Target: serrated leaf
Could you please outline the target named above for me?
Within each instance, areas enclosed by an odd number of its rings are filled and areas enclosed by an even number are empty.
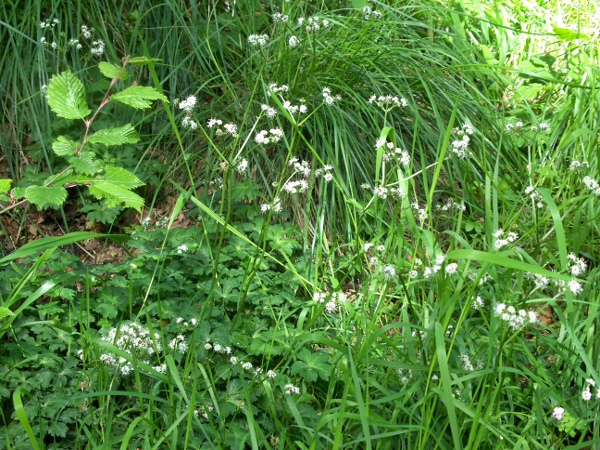
[[[9,309],[5,307],[0,307],[0,320],[1,320],[9,316],[14,316],[14,313]]]
[[[89,188],[91,194],[100,200],[104,199],[108,207],[114,207],[122,204],[126,207],[131,207],[141,212],[141,209],[144,204],[144,199],[138,195],[126,188],[105,180],[95,180]]]
[[[56,141],[52,144],[52,148],[55,153],[59,156],[71,156],[77,154],[77,146],[75,142],[69,139],[64,136],[59,136]]]
[[[10,186],[11,186],[13,180],[11,179],[0,179],[0,194],[2,194],[6,193],[10,190]]]
[[[128,63],[130,63],[137,66],[141,66],[149,64],[151,62],[161,62],[162,60],[163,59],[155,58],[150,58],[143,56],[141,57],[135,57],[128,60]]]
[[[577,32],[569,29],[553,26],[553,30],[556,36],[561,40],[570,41],[578,39],[585,39],[589,41],[590,37],[582,33]]]
[[[91,175],[95,174],[101,170],[103,166],[101,162],[94,159],[93,155],[89,153],[83,153],[78,157],[70,158],[69,162],[77,172],[87,175]]]
[[[132,86],[124,90],[111,96],[111,100],[115,100],[137,109],[143,109],[151,107],[152,100],[161,100],[166,103],[168,103],[167,98],[153,87],[136,86]]]
[[[119,79],[124,80],[128,78],[128,74],[123,68],[113,64],[106,62],[101,62],[98,67],[102,74],[110,79]]]
[[[65,71],[59,75],[54,75],[51,79],[47,88],[47,97],[48,103],[53,112],[59,116],[68,119],[82,119],[89,115],[91,111],[87,106],[84,97],[84,88],[82,82],[69,71]]]
[[[17,200],[25,197],[25,192],[27,188],[16,187],[12,190],[12,194],[15,199],[17,199]]]
[[[30,203],[34,204],[40,207],[44,207],[50,205],[57,206],[61,206],[67,198],[67,193],[66,189],[60,186],[51,187],[37,186],[30,186],[25,189],[24,195]]]
[[[146,184],[133,174],[127,170],[123,168],[114,166],[106,166],[104,169],[104,174],[103,179],[126,188],[129,189],[134,189],[138,187],[142,186]]]
[[[139,140],[137,133],[130,123],[122,127],[103,129],[98,131],[89,136],[88,141],[90,143],[99,143],[107,146],[111,146],[127,144],[136,144]]]

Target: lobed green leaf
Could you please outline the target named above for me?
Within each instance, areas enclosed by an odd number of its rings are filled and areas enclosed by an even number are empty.
[[[13,180],[11,179],[0,179],[0,194],[2,194],[6,193],[10,190],[10,186],[11,186]]]
[[[54,75],[51,79],[47,88],[47,97],[48,103],[53,112],[60,117],[68,119],[82,119],[89,115],[91,112],[86,103],[84,97],[84,87],[81,81],[73,75],[69,70],[58,75]]]
[[[132,86],[122,91],[111,96],[111,100],[115,100],[137,109],[145,109],[151,107],[152,101],[161,100],[166,103],[168,103],[168,99],[153,87]]]
[[[67,193],[66,189],[60,186],[51,187],[39,186],[30,186],[24,190],[24,197],[31,203],[43,208],[43,207],[52,205],[53,206],[61,206],[67,198]]]
[[[99,143],[108,146],[113,146],[127,144],[136,144],[139,140],[139,136],[130,123],[122,127],[103,129],[98,131],[89,136],[88,141],[90,143]]]
[[[59,136],[56,140],[52,145],[52,150],[59,156],[71,156],[77,154],[77,144],[73,141],[69,139],[64,136]]]
[[[124,68],[107,62],[101,62],[98,66],[101,73],[105,76],[110,79],[117,79],[124,80],[128,78],[128,75]]]

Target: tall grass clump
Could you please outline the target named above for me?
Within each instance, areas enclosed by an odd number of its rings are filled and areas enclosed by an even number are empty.
[[[444,9],[432,2],[192,2],[107,2],[100,0],[76,4],[28,2],[4,8],[0,31],[7,48],[2,57],[3,154],[0,199],[6,254],[0,261],[0,354],[1,448],[363,448],[368,449],[593,448],[597,445],[598,369],[597,197],[600,193],[597,159],[597,59],[583,29],[545,23],[541,14],[530,16],[517,1],[497,6],[464,0]],[[57,80],[70,79],[66,105],[99,105],[97,114],[64,118],[64,105],[55,99]],[[33,185],[69,196],[57,201],[24,194]],[[98,196],[98,180],[123,187]],[[139,107],[133,91],[161,101]],[[64,230],[34,241],[49,229],[44,222],[58,223]]]

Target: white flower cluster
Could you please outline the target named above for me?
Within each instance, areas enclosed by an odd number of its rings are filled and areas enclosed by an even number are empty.
[[[177,246],[177,252],[178,254],[187,253],[188,249],[188,246],[184,244]]]
[[[285,392],[286,395],[290,395],[294,394],[299,395],[300,393],[300,389],[297,387],[291,384],[287,384],[284,388]]]
[[[261,106],[261,110],[266,114],[268,118],[273,118],[277,115],[277,111],[272,107],[269,106],[265,104],[262,104]]]
[[[600,196],[600,186],[598,182],[589,176],[587,176],[583,178],[583,182],[589,190],[593,192],[595,195]]]
[[[51,20],[53,21],[41,21],[40,23],[40,27],[41,29],[52,28],[56,26],[56,25],[60,23],[58,19],[56,18],[55,18]]]
[[[197,100],[196,96],[192,95],[191,95],[186,99],[181,101],[177,104],[178,108],[186,112],[191,112],[196,105],[197,101]]]
[[[282,211],[282,207],[280,198],[276,197],[271,204],[262,204],[260,208],[263,214],[271,210],[276,213],[280,213]]]
[[[586,386],[582,392],[582,399],[585,401],[589,401],[593,398],[592,397],[591,387],[597,386],[594,380],[590,378],[589,378],[585,380],[585,382]],[[596,398],[600,400],[600,388],[596,393]]]
[[[188,344],[186,343],[185,338],[182,334],[178,334],[175,338],[171,340],[169,344],[169,348],[180,353],[184,353],[186,352],[188,348]]]
[[[473,371],[475,370],[474,367],[471,362],[470,359],[469,355],[465,354],[463,354],[459,356],[459,358],[463,364],[463,369],[469,371]]]
[[[368,20],[372,18],[375,19],[380,19],[383,17],[382,16],[381,12],[372,10],[373,9],[369,6],[364,6],[362,11],[364,19]]]
[[[102,39],[98,39],[93,41],[91,45],[90,52],[91,53],[96,56],[101,56],[104,54],[105,48],[105,43]]]
[[[231,123],[227,123],[223,124],[223,120],[212,118],[207,121],[207,128],[211,129],[215,128],[215,133],[217,136],[230,135],[234,138],[238,136],[238,129],[236,124]]]
[[[84,38],[84,39],[88,40],[91,38],[93,29],[91,30],[85,25],[81,25],[81,32]]]
[[[262,130],[257,133],[254,138],[254,141],[258,144],[262,145],[266,145],[272,143],[277,143],[283,138],[284,134],[282,130],[279,127],[268,130]]]
[[[449,199],[446,203],[442,205],[438,204],[436,205],[436,209],[439,210],[446,212],[454,210],[459,211],[466,211],[466,206],[463,204],[457,202],[453,199]]]
[[[306,19],[304,18],[298,18],[298,25],[305,25],[306,30],[310,32],[317,32],[322,29],[327,28],[330,24],[329,20],[325,19],[322,19],[317,16],[313,16]]]
[[[199,408],[194,410],[194,414],[196,418],[201,417],[202,417],[206,420],[208,420],[208,413],[214,411],[214,407],[210,405],[206,407],[201,405]]]
[[[569,270],[573,276],[577,277],[583,274],[587,271],[587,265],[586,261],[582,258],[578,258],[574,253],[570,253],[566,256],[569,262]]]
[[[514,232],[505,233],[502,229],[499,229],[492,234],[495,239],[494,245],[496,250],[498,250],[506,246],[510,243],[514,243],[518,238],[518,234]]]
[[[377,150],[378,149],[384,146],[391,151],[384,153],[383,158],[384,162],[388,162],[396,160],[401,164],[408,168],[411,162],[411,158],[409,153],[399,147],[395,147],[394,143],[390,142],[387,142],[383,139],[378,139],[375,146]]]
[[[505,133],[516,133],[520,132],[527,131],[525,128],[525,124],[521,121],[517,121],[513,123],[507,123],[505,126]],[[539,130],[540,132],[545,133],[550,131],[550,127],[547,123],[543,122],[538,125],[539,126],[532,125],[530,128],[531,131],[536,132]]]
[[[237,158],[234,164],[236,171],[241,174],[246,174],[248,169],[248,160],[245,158],[240,158],[242,159]]]
[[[472,304],[472,308],[476,310],[479,310],[483,308],[485,304],[483,299],[479,296],[478,296],[473,300]]]
[[[289,16],[281,13],[274,13],[272,17],[274,23],[287,23],[289,19]]]
[[[295,173],[300,173],[303,177],[308,178],[310,177],[311,171],[309,163],[306,161],[299,161],[298,157],[294,157],[292,158],[291,158],[288,164],[289,166],[293,166]]]
[[[537,315],[534,311],[527,311],[523,309],[517,310],[512,306],[508,306],[502,302],[496,305],[495,311],[496,315],[506,322],[507,322],[510,327],[514,329],[519,329],[528,323],[534,324],[538,322]]]
[[[323,101],[324,103],[331,106],[332,105],[337,101],[341,101],[341,97],[339,94],[334,96],[331,93],[331,89],[327,87],[322,88]]]
[[[253,35],[248,36],[248,43],[252,46],[258,46],[263,47],[267,44],[269,40],[269,36],[265,34],[260,35],[256,34],[251,34]]]
[[[289,86],[284,84],[280,86],[276,83],[272,83],[268,85],[270,92],[277,93],[285,93],[290,91]],[[267,91],[267,95],[271,96],[271,93]]]
[[[107,335],[101,339],[114,345],[124,352],[132,356],[130,359],[138,359],[150,366],[150,362],[145,358],[147,358],[162,350],[162,342],[160,334],[156,333],[152,335],[149,330],[134,322],[124,324],[119,328],[114,327],[110,329]],[[119,373],[123,376],[129,375],[133,370],[133,366],[129,360],[123,357],[117,357],[111,353],[105,353],[100,356],[100,361],[109,366],[114,366],[118,368]],[[153,368],[162,373],[166,373],[166,366],[158,365]]]
[[[417,278],[419,275],[419,270],[422,270],[422,274],[425,279],[430,279],[442,269],[442,266],[446,259],[445,255],[438,255],[430,266],[425,267],[422,260],[419,258],[415,258],[414,263],[414,269],[409,272],[409,277],[413,279]],[[446,266],[445,271],[446,275],[452,275],[456,273],[458,269],[458,265],[455,263],[451,263]]]
[[[316,169],[315,172],[315,176],[318,176],[323,175],[323,179],[327,182],[328,182],[332,181],[334,176],[331,172],[334,168],[330,165],[326,165],[321,169]]]
[[[473,128],[468,124],[463,124],[462,128],[454,128],[453,133],[457,138],[451,144],[452,152],[462,159],[472,155],[472,152],[467,152],[470,142],[470,137],[473,133]]]
[[[313,300],[317,303],[323,303],[327,302],[325,306],[325,312],[329,314],[335,314],[338,312],[339,308],[347,299],[345,294],[340,292],[328,293],[323,293],[315,292],[313,295]]]
[[[535,187],[530,185],[525,190],[525,196],[530,198],[530,199],[536,203],[537,208],[542,208],[544,205],[542,201],[541,202],[542,199],[538,192],[536,191]]]
[[[283,106],[290,114],[294,114],[298,113],[302,114],[306,114],[308,110],[307,106],[303,103],[299,105],[294,105],[289,101],[283,101]]]
[[[371,104],[375,103],[378,107],[385,111],[389,112],[396,107],[405,107],[409,104],[405,97],[400,97],[389,94],[380,96],[372,95],[369,99],[369,103]]]
[[[411,203],[411,206],[418,218],[419,222],[423,223],[427,218],[427,215],[426,208],[421,208],[418,202],[419,201],[415,201]]]
[[[301,42],[300,43],[300,39],[296,36],[292,35],[289,39],[288,41],[288,45],[293,48],[299,46]]]
[[[589,163],[585,161],[581,162],[577,160],[573,160],[570,165],[569,168],[570,171],[577,171],[584,168],[589,168]]]
[[[383,278],[386,280],[391,280],[395,278],[396,278],[397,274],[396,268],[392,265],[389,264],[384,266],[382,270]]]

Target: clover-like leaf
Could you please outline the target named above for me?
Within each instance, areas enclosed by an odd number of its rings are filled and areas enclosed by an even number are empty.
[[[126,144],[136,144],[139,140],[137,133],[130,123],[122,127],[103,129],[98,131],[89,136],[88,141],[90,143],[99,143],[108,146],[112,146]]]
[[[106,62],[101,62],[98,67],[102,74],[108,78],[113,79],[119,79],[124,80],[128,78],[128,74],[123,68],[113,64]]]
[[[137,109],[143,109],[151,107],[153,101],[160,100],[168,104],[168,99],[162,94],[152,87],[136,86],[130,86],[124,90],[111,96],[111,100],[115,100]]]
[[[52,206],[61,206],[67,198],[67,193],[66,189],[60,186],[51,187],[39,186],[30,186],[25,189],[24,196],[29,202],[43,208],[43,207],[51,205]]]
[[[56,140],[52,145],[52,150],[59,156],[71,156],[77,154],[77,144],[73,141],[69,139],[64,136],[59,136]]]
[[[69,71],[65,71],[59,75],[54,75],[51,79],[47,88],[47,97],[48,103],[53,112],[59,116],[68,119],[82,119],[89,115],[91,112],[86,103],[84,97],[84,88],[82,82]]]

